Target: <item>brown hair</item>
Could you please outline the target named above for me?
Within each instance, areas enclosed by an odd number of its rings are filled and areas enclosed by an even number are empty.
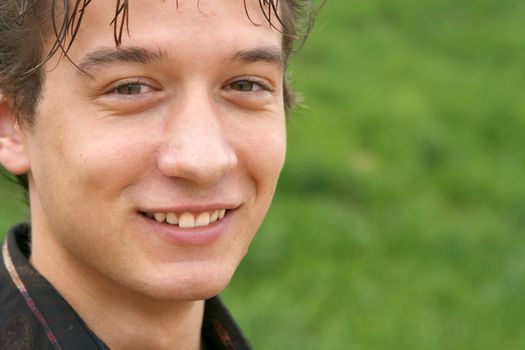
[[[68,59],[67,53],[81,25],[84,12],[93,0],[1,0],[0,5],[0,92],[11,101],[14,111],[19,122],[30,126],[41,92],[45,77],[42,67],[54,54],[59,54]],[[303,43],[312,26],[317,10],[312,0],[258,0],[261,11],[270,26],[283,32],[283,48],[285,63],[293,51]],[[127,30],[129,10],[129,0],[115,0],[115,15],[112,22],[116,46],[121,45],[123,33]],[[285,80],[284,89],[285,108],[287,112],[294,104],[294,93]],[[52,47],[48,52],[44,52],[44,42],[50,38],[54,39]],[[18,179],[21,185],[27,189],[27,177],[22,175]],[[242,0],[248,18],[252,21],[246,5],[246,0]]]

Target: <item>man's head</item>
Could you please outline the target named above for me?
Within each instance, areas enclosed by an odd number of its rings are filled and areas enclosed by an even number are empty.
[[[3,27],[27,26],[23,40],[1,43],[0,90],[4,97],[0,104],[0,161],[12,174],[29,174],[29,190],[33,228],[32,263],[65,294],[78,287],[115,292],[125,290],[157,298],[202,299],[217,293],[226,285],[246,251],[270,204],[285,156],[285,118],[286,100],[284,72],[293,41],[293,15],[300,7],[300,1],[261,2],[257,0],[235,1],[228,0],[168,1],[133,0],[115,18],[115,2],[92,0],[84,10],[69,4],[68,15],[63,16],[64,8],[41,0],[17,18],[16,6],[25,2],[2,1],[1,16],[10,11],[12,17],[0,19],[1,41],[9,36]],[[66,18],[65,22],[48,20],[54,18]],[[59,57],[66,50],[67,60]],[[120,37],[120,22],[125,34]]]

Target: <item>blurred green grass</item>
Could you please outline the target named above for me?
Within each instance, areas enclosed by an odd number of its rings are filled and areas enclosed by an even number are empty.
[[[4,169],[0,167],[0,199],[1,197],[0,206],[0,238],[2,238],[9,228],[18,222],[27,221],[29,217],[28,207],[23,193],[12,179],[8,177]]]
[[[525,183],[525,155],[523,137],[525,133],[525,37],[523,33],[524,1],[475,0],[461,3],[453,0],[328,1],[308,42],[291,64],[291,76],[296,86],[306,97],[305,107],[296,110],[289,124],[289,153],[275,202],[249,253],[223,297],[257,349],[477,349],[524,349],[525,299]],[[0,230],[23,217],[21,201],[11,187],[1,186]]]

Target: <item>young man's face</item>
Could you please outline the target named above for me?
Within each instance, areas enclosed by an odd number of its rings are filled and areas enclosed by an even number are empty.
[[[130,0],[129,37],[124,33],[121,49],[116,49],[110,23],[114,15],[114,1],[94,1],[89,6],[78,35],[69,54],[70,58],[89,75],[81,72],[66,59],[48,63],[43,93],[37,109],[34,126],[27,132],[31,209],[35,235],[35,259],[43,258],[78,274],[77,278],[90,278],[91,282],[117,286],[157,298],[198,299],[209,297],[225,287],[246,251],[270,204],[285,155],[285,121],[282,92],[281,34],[266,23],[257,1],[248,1],[251,20],[262,25],[256,26],[247,18],[242,1],[200,0],[198,7],[196,1],[174,1]],[[179,226],[163,221],[166,214],[171,222],[177,217]],[[224,218],[212,221],[226,209]]]

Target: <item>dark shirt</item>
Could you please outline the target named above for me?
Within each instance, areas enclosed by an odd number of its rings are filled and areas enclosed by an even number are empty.
[[[74,350],[91,349],[109,349],[88,327],[65,300],[42,275],[37,272],[29,262],[30,250],[30,224],[20,224],[12,229],[8,234],[2,246],[2,260],[0,264],[0,350],[18,350],[35,349],[39,350],[54,349]],[[202,341],[204,349],[251,349],[249,344],[231,316],[218,297],[214,297],[205,301],[205,309],[202,330]]]

